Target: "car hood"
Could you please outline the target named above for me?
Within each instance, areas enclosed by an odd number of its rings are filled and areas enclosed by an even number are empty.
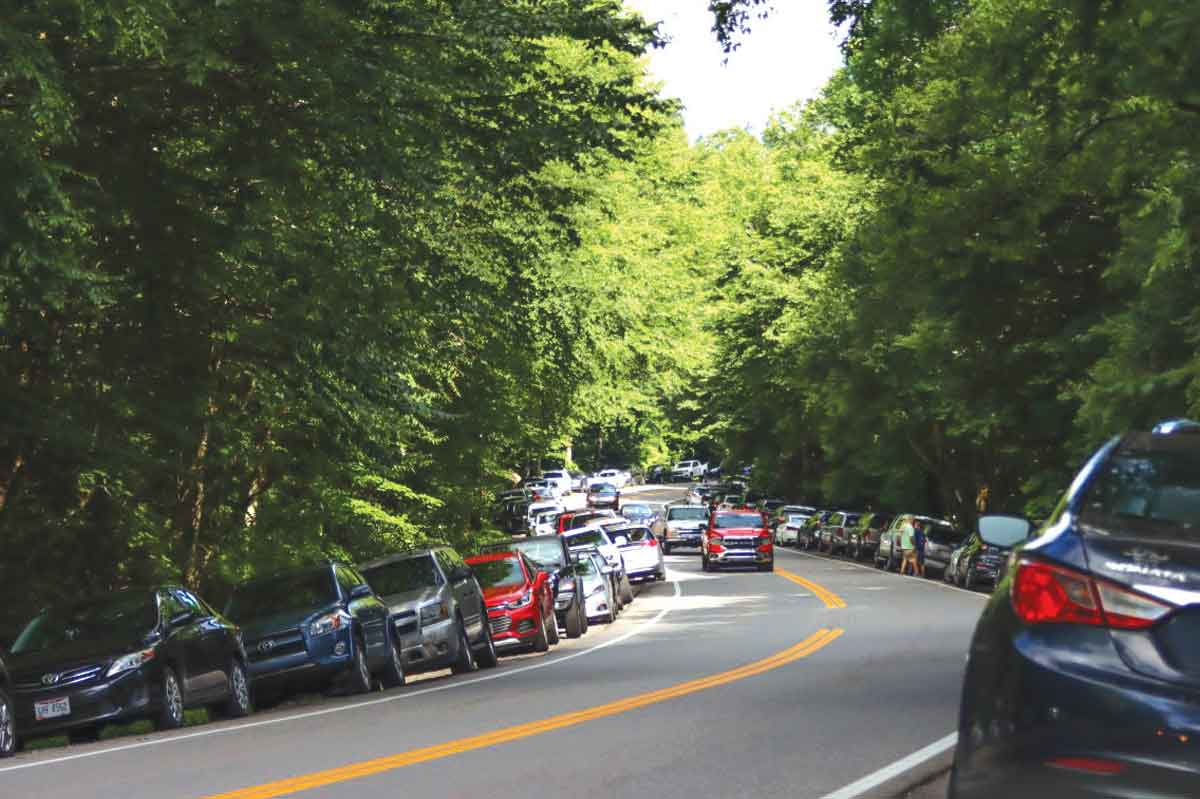
[[[32,673],[32,678],[40,678],[41,673],[49,671],[63,671],[80,666],[104,664],[120,656],[148,647],[150,640],[146,638],[109,637],[101,639],[71,642],[43,651],[11,654],[8,659],[9,672],[13,675],[14,682],[25,682],[27,674]]]
[[[490,606],[500,604],[520,598],[530,587],[527,584],[518,586],[503,586],[487,588],[483,588],[483,595],[486,604]]]
[[[408,611],[414,611],[427,602],[437,600],[440,589],[436,586],[427,586],[404,592],[381,596],[383,600],[389,607],[392,613],[397,613]]]
[[[246,619],[240,622],[243,633],[243,639],[248,643],[275,634],[297,628],[310,618],[337,609],[337,603],[317,608],[295,609],[265,616]]]

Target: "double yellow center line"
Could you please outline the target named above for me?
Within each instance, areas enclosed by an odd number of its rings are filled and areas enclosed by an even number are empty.
[[[791,581],[808,589],[824,603],[827,608],[846,608],[846,603],[841,597],[820,585],[776,566],[775,573]]]
[[[582,710],[505,728],[484,734],[335,768],[206,797],[204,799],[270,799],[381,773],[474,750],[506,743],[630,711],[751,677],[794,662],[822,649],[845,632],[839,628],[822,628],[797,644],[771,656],[731,670]],[[807,584],[815,594],[814,584]],[[792,575],[787,579],[802,580]]]

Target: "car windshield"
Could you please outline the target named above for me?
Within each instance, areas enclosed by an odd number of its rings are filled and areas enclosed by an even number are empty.
[[[667,521],[703,521],[707,516],[707,511],[702,508],[673,508],[668,511]]]
[[[471,566],[481,586],[485,588],[497,588],[523,585],[526,581],[524,572],[518,559],[514,557],[508,557],[472,563]]]
[[[762,518],[759,514],[753,513],[739,513],[735,514],[719,514],[715,516],[714,525],[716,529],[755,528],[762,526]]]
[[[625,504],[621,510],[624,515],[642,517],[653,515],[653,511],[649,506],[642,504]]]
[[[579,576],[589,576],[599,573],[593,561],[590,557],[584,557],[575,562],[575,573]]]
[[[807,520],[810,516],[799,514],[792,514],[788,516],[788,524],[801,524]]]
[[[68,606],[48,609],[30,621],[14,643],[11,650],[14,654],[43,651],[62,645],[82,641],[116,640],[121,639],[132,641],[144,637],[158,624],[157,604],[153,593],[138,592],[118,594]]]
[[[440,581],[432,556],[424,555],[403,559],[362,570],[362,574],[377,594],[384,595],[398,594],[422,588],[437,586]]]
[[[511,546],[525,554],[531,559],[541,564],[548,565],[561,566],[565,564],[562,544],[560,539],[556,536],[555,538],[529,539],[516,542]]]
[[[323,568],[318,570],[282,575],[244,584],[236,588],[226,607],[225,615],[238,622],[253,618],[326,605],[337,600],[339,596],[331,569]]]
[[[619,536],[623,536],[627,538],[629,544],[641,543],[653,537],[651,531],[646,528],[617,528],[609,531],[610,535],[614,539]]]
[[[1116,453],[1100,466],[1086,488],[1082,503],[1082,510],[1092,534],[1110,526],[1095,517],[1133,521],[1121,528],[1122,534],[1143,537],[1183,538],[1194,541],[1200,538],[1200,450],[1178,448],[1166,449],[1130,448]]]
[[[612,486],[607,484],[593,486],[589,491],[594,494],[605,495],[612,495],[616,493],[616,489]]]
[[[610,542],[603,532],[598,530],[590,530],[570,535],[567,538],[568,547],[576,547],[592,545],[600,546],[609,544]]]

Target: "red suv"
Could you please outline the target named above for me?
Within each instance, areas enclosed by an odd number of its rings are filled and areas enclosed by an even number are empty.
[[[519,552],[502,552],[479,555],[465,560],[470,565],[483,591],[493,642],[497,650],[528,647],[535,651],[544,652],[559,641],[554,606],[553,587],[548,573],[539,569],[527,556]]]
[[[728,565],[756,565],[759,571],[773,571],[773,544],[765,513],[748,510],[718,510],[710,514],[709,522],[701,541],[702,570],[713,571]]]

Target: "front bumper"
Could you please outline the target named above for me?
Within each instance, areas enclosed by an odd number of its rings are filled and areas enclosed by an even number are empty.
[[[683,546],[684,547],[694,547],[698,548],[701,546],[702,534],[701,530],[690,530],[672,531],[668,530],[663,541],[673,547]]]
[[[494,646],[499,649],[532,645],[538,633],[538,625],[539,621],[536,602],[532,602],[528,607],[515,610],[488,608],[488,619],[491,630]]]
[[[13,690],[12,697],[17,733],[22,738],[37,737],[79,727],[136,719],[152,715],[158,709],[161,690],[161,669],[144,667],[120,674],[113,678],[79,685],[31,690]],[[64,697],[68,698],[70,705],[70,715],[38,721],[34,709],[35,703]]]
[[[446,619],[422,626],[416,619],[410,619],[402,626],[415,628],[406,633],[401,633],[401,645],[405,664],[417,667],[441,663],[452,655],[452,645],[456,643],[457,627],[454,619]],[[397,625],[394,630],[400,633],[401,626]]]
[[[720,551],[716,551],[710,548],[709,555],[709,562],[721,565],[763,565],[773,563],[773,550],[762,551],[757,546],[753,549],[747,548],[737,548],[722,546]]]
[[[342,629],[312,638],[304,631],[299,629],[257,640],[246,642],[249,676],[256,682],[282,679],[294,676],[322,676],[335,674],[345,669],[353,657],[354,638],[349,625],[343,625]],[[275,645],[265,650],[262,645],[268,640]]]

